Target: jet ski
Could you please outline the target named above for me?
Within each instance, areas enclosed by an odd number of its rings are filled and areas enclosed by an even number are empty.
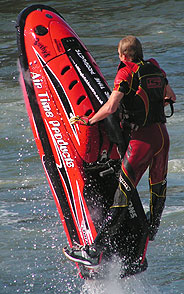
[[[113,204],[113,197],[118,185],[118,178],[121,161],[117,146],[124,144],[122,132],[116,115],[112,115],[107,119],[92,126],[70,125],[70,118],[77,115],[92,117],[107,100],[111,92],[109,87],[94,59],[79,37],[60,14],[53,8],[43,5],[31,5],[23,10],[18,16],[17,25],[17,40],[19,60],[20,81],[30,122],[43,167],[45,172],[65,231],[69,246],[73,247],[76,243],[82,245],[91,244],[95,238],[108,209]],[[148,225],[145,213],[139,198],[136,194],[130,203],[126,220],[126,225],[122,224],[121,228],[111,241],[117,244],[116,253],[127,265],[122,277],[140,272],[147,268],[146,252],[148,241]],[[77,264],[81,277],[85,278],[96,277],[101,270],[97,273]],[[113,246],[106,251],[106,260],[110,260],[114,252]]]

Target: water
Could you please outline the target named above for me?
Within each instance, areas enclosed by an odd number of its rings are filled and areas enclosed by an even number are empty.
[[[118,262],[113,263],[107,281],[102,282],[97,281],[85,282],[78,277],[75,267],[62,256],[62,248],[66,243],[66,238],[36,149],[18,81],[16,36],[15,23],[18,13],[27,6],[38,2],[26,0],[22,1],[0,1],[0,101],[1,105],[0,110],[0,221],[0,294],[27,293],[41,294],[45,293],[100,294],[160,293],[179,294],[184,293],[184,255],[183,251],[184,243],[183,231],[184,227],[183,215],[184,207],[184,159],[183,136],[184,110],[183,94],[184,90],[183,83],[183,43],[184,19],[183,15],[184,1],[148,1],[144,0],[136,1],[109,1],[105,0],[97,1],[86,0],[74,1],[39,1],[57,9],[79,35],[91,52],[101,69],[110,86],[113,87],[113,81],[118,63],[117,45],[120,38],[128,33],[138,36],[143,43],[145,58],[155,57],[168,74],[169,81],[178,97],[175,106],[175,115],[169,120],[167,125],[171,140],[168,181],[169,186],[167,201],[160,229],[156,239],[148,248],[148,256],[149,267],[147,271],[138,276],[129,278],[122,281],[117,279]],[[147,174],[141,181],[139,189],[145,208],[148,209],[148,199]]]

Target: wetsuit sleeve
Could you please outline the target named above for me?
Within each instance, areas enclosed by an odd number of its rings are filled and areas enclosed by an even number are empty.
[[[120,69],[117,74],[114,81],[114,86],[113,90],[118,91],[119,91],[125,94],[129,91],[129,87],[128,83],[127,74],[125,70],[124,69]]]

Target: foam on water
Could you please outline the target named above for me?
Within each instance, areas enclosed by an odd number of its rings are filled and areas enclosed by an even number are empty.
[[[122,279],[119,278],[120,264],[116,259],[110,266],[105,280],[91,280],[85,281],[84,285],[82,287],[80,294],[135,294],[158,294],[160,293],[158,289],[149,282],[147,273],[146,272],[133,276]]]
[[[173,160],[169,160],[169,166],[168,164],[169,169],[169,173],[184,173],[184,159],[171,159]]]
[[[163,213],[163,217],[167,215],[170,215],[174,213],[180,213],[184,212],[184,207],[182,206],[174,206],[170,207],[166,207],[166,208]]]

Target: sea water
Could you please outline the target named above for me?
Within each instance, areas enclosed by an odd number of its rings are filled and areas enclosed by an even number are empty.
[[[10,0],[0,1],[0,138],[0,294],[28,293],[41,294],[45,293],[90,294],[128,294],[132,293],[139,294],[150,293],[179,294],[184,293],[184,222],[183,218],[184,204],[184,148],[183,127],[184,123],[183,80],[183,44],[184,19],[183,15],[184,1],[151,0],[127,1],[88,0],[38,1],[22,0],[16,1]],[[106,281],[85,281],[81,280],[74,265],[65,259],[62,253],[62,249],[67,242],[41,163],[33,138],[19,83],[19,75],[17,67],[17,52],[15,23],[19,12],[27,6],[38,2],[51,6],[60,12],[77,33],[93,55],[110,86],[112,88],[118,64],[117,44],[122,37],[128,34],[136,35],[141,41],[144,49],[145,58],[155,57],[167,73],[169,81],[177,96],[174,116],[168,120],[167,125],[171,142],[169,165],[167,201],[159,231],[155,241],[149,243],[147,255],[149,266],[147,271],[136,276],[120,280],[118,275],[119,265],[117,260],[112,263]],[[140,183],[138,189],[146,211],[149,206],[149,194],[146,173]]]

